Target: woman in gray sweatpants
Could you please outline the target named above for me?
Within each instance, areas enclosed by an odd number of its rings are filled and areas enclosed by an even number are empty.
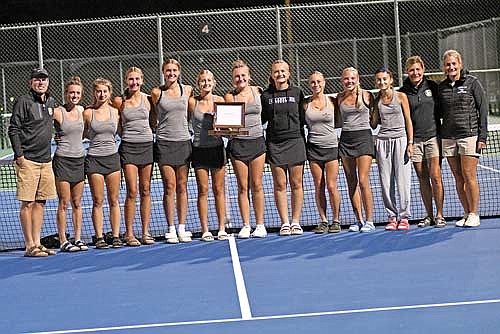
[[[376,85],[380,90],[376,103],[376,108],[380,126],[376,145],[377,157],[383,200],[388,216],[388,223],[385,230],[409,230],[409,225],[408,219],[411,215],[410,210],[411,163],[410,157],[413,151],[413,131],[408,100],[406,94],[393,90],[393,76],[390,70],[382,68],[375,73]],[[398,195],[398,201],[396,197],[396,186]]]

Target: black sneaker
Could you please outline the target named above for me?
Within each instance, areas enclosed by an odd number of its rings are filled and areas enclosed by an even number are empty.
[[[327,233],[328,231],[328,222],[320,222],[313,230],[314,233],[319,234]]]
[[[341,227],[339,222],[337,221],[332,221],[332,222],[328,227],[328,233],[337,233],[341,232]]]

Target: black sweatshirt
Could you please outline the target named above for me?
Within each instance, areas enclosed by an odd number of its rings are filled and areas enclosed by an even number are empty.
[[[300,88],[294,86],[290,86],[284,90],[276,90],[272,85],[261,94],[262,111],[261,116],[263,124],[268,123],[266,131],[266,140],[275,143],[284,141],[288,139],[300,138],[304,138],[305,113],[304,108],[304,95]]]
[[[53,114],[55,106],[55,100],[46,93],[46,101],[42,102],[39,94],[31,90],[30,93],[23,95],[16,100],[13,110],[8,131],[9,136],[14,153],[14,159],[22,156],[31,161],[44,163],[51,161],[51,144],[53,120]]]

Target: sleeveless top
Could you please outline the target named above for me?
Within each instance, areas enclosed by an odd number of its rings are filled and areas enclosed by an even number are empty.
[[[82,117],[83,109],[81,106],[77,106],[78,117],[75,121],[66,117],[67,110],[62,106],[60,106],[62,117],[62,124],[55,122],[56,135],[59,137],[56,150],[54,154],[61,157],[78,158],[83,157],[85,153],[82,140],[82,136],[84,128],[83,115]]]
[[[353,131],[371,129],[370,122],[370,110],[365,104],[362,97],[361,105],[358,109],[355,105],[346,105],[343,99],[339,106],[342,117],[343,123],[342,127],[342,131]]]
[[[153,142],[153,134],[149,122],[149,115],[150,111],[147,109],[145,101],[145,95],[141,92],[141,103],[136,107],[130,107],[125,104],[125,105],[121,113],[123,128],[121,139],[126,142],[136,143]]]
[[[305,118],[308,129],[308,142],[323,148],[327,148],[338,147],[338,140],[334,124],[334,108],[329,99],[325,94],[326,104],[324,109],[317,111],[312,109],[311,103],[308,104],[305,114]]]
[[[254,102],[245,102],[245,129],[249,131],[248,136],[237,136],[234,138],[243,139],[255,139],[263,136],[263,129],[261,119],[262,106],[260,97],[255,94],[254,87],[250,87],[253,96]],[[233,94],[234,101],[237,102],[237,95]]]
[[[189,134],[187,113],[189,96],[186,96],[185,92],[186,90],[184,85],[180,85],[181,96],[177,97],[168,97],[166,93],[161,95],[160,99],[158,102],[158,126],[156,134],[157,139],[168,141],[185,141],[190,139],[190,134]]]
[[[378,134],[378,138],[396,138],[405,137],[406,135],[405,121],[401,105],[397,99],[397,94],[393,89],[393,96],[391,102],[387,105],[382,103],[381,99],[379,99],[378,104],[380,119],[380,128]]]
[[[213,111],[209,112],[200,112],[198,106],[200,101],[196,100],[196,102],[191,121],[194,134],[193,135],[193,147],[199,147],[204,148],[215,147],[223,145],[223,141],[221,137],[208,136],[208,130],[213,130]]]
[[[89,155],[96,156],[108,156],[113,154],[117,152],[117,147],[115,141],[115,136],[117,129],[117,122],[115,115],[112,111],[110,107],[108,107],[110,118],[105,121],[100,121],[96,119],[94,114],[96,110],[92,109],[92,119],[90,123],[89,132],[89,138],[90,142],[88,152]]]

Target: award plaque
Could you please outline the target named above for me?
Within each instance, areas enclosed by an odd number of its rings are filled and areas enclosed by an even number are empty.
[[[216,136],[235,136],[248,135],[248,130],[245,129],[245,102],[214,102],[214,113],[213,130],[209,130],[209,135]]]

